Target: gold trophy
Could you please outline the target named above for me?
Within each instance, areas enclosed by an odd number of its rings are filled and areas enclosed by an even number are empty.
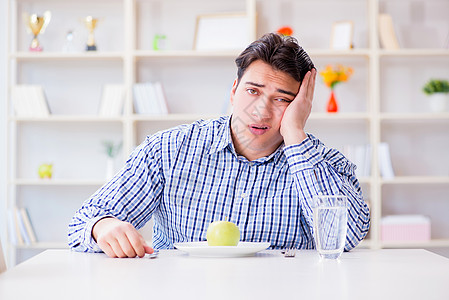
[[[27,26],[29,32],[33,33],[33,38],[29,48],[30,51],[34,51],[39,52],[43,50],[39,43],[38,39],[38,35],[45,32],[45,30],[51,19],[51,11],[45,11],[42,17],[35,14],[30,14],[24,13],[23,17]]]
[[[89,33],[86,47],[86,51],[96,51],[97,49],[96,45],[95,44],[94,35],[93,33],[98,21],[98,19],[91,16],[88,16],[82,20],[89,31]]]

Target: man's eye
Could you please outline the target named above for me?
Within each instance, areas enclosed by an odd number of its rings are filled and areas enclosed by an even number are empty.
[[[248,90],[247,88],[247,92],[252,95],[257,95],[258,94],[256,90],[254,89],[249,88]]]
[[[275,101],[278,102],[283,103],[287,103],[287,104],[292,102],[293,101],[288,99],[282,98],[275,98]]]

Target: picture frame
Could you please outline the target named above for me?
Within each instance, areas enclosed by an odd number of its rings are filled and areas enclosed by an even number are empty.
[[[353,48],[352,42],[353,38],[353,30],[354,26],[352,21],[339,21],[333,23],[332,27],[332,31],[330,44],[330,48],[334,50],[347,50]]]
[[[206,51],[223,51],[242,50],[251,42],[248,28],[249,16],[245,13],[226,13],[222,14],[212,14],[198,15],[196,21],[194,41],[193,46],[193,50]]]

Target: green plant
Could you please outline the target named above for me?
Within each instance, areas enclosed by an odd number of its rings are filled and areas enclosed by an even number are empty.
[[[115,145],[113,141],[103,141],[103,144],[105,148],[106,152],[106,153],[110,158],[114,158],[119,152],[121,150],[122,144],[121,142],[116,145]]]
[[[431,95],[435,93],[449,93],[449,83],[447,80],[441,79],[431,79],[425,84],[423,88],[423,92],[427,95]]]

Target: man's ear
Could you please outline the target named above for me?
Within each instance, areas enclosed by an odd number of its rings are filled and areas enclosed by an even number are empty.
[[[234,99],[235,94],[238,83],[238,81],[237,77],[234,81],[231,91],[230,98],[231,105],[233,105]]]

